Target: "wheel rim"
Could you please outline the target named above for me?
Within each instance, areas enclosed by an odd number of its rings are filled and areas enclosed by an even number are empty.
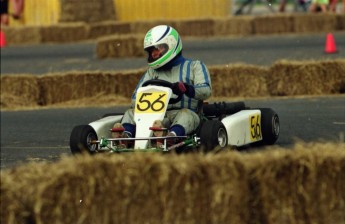
[[[226,146],[227,142],[227,134],[225,130],[226,129],[220,128],[218,131],[218,142],[219,146],[223,148],[224,147]]]
[[[92,140],[96,140],[96,135],[93,133],[89,133],[87,136],[87,146],[90,151],[96,151],[97,144],[96,146],[96,144],[92,144],[91,142]]]
[[[273,130],[272,130],[275,136],[279,136],[280,131],[280,127],[279,120],[278,116],[274,116],[273,119],[273,124],[272,126]]]

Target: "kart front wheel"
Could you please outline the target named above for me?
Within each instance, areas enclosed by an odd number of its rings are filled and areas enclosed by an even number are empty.
[[[222,122],[217,120],[209,120],[205,122],[202,125],[200,132],[200,136],[201,146],[203,147],[206,152],[210,151],[218,147],[223,148],[227,147],[228,141],[228,137],[226,129]]]
[[[89,125],[80,125],[75,127],[74,127],[70,136],[70,147],[72,154],[79,154],[85,152],[91,154],[95,153],[97,148],[97,144],[92,143],[92,141],[97,140],[97,135],[94,129]]]

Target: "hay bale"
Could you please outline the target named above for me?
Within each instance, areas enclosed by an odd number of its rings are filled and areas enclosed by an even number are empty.
[[[267,78],[267,84],[269,92],[273,96],[282,96],[305,95],[318,95],[327,94],[344,93],[345,87],[345,60],[339,60],[319,62],[315,61],[305,62],[279,61],[272,66],[269,70],[269,74]]]
[[[7,44],[10,45],[16,45],[33,44],[37,44],[41,43],[41,38],[40,27],[35,26],[15,27],[8,27],[2,26],[0,29],[4,31],[6,38]]]
[[[214,36],[215,30],[214,32],[214,27],[215,21],[212,19],[186,19],[177,21],[174,28],[178,31],[181,36],[202,37],[207,37]]]
[[[294,26],[295,32],[299,33],[308,32],[331,32],[338,29],[337,28],[338,23],[336,14],[329,14],[321,13],[319,14],[296,14],[294,17]]]
[[[98,58],[117,57],[140,57],[145,55],[143,48],[143,39],[144,37],[140,35],[113,35],[115,36],[110,36],[101,38],[97,40],[96,50],[96,54]]]
[[[337,19],[337,30],[345,30],[345,14],[338,14],[336,15]]]
[[[214,27],[214,34],[215,36],[220,35],[241,35],[239,36],[245,35],[249,35],[253,34],[253,21],[254,17],[250,16],[243,16],[239,17],[230,17],[222,19],[215,19]]]
[[[212,80],[212,96],[215,97],[252,97],[265,96],[269,95],[267,90],[266,79],[268,69],[263,67],[257,66],[248,65],[240,64],[235,64],[227,66],[215,66],[209,68]]]
[[[128,98],[129,99],[131,98],[134,91],[141,78],[144,74],[146,70],[134,70],[130,71],[122,72],[117,73],[114,77],[115,78],[114,85],[115,83],[114,90],[114,94],[116,95],[120,95]]]
[[[42,26],[41,29],[41,41],[44,43],[48,42],[52,42],[63,43],[80,41],[85,40],[88,38],[88,32],[89,34],[88,26],[84,23],[67,23],[65,24],[60,24],[48,26]]]
[[[87,0],[89,1],[81,0],[61,0],[61,11],[60,22],[80,22],[80,21],[88,23],[104,21],[111,20],[115,20],[116,18],[115,13],[115,9],[113,0],[101,0],[103,1],[95,0]]]
[[[36,76],[26,75],[5,75],[1,77],[1,108],[8,108],[37,105],[40,97],[40,90],[38,84],[38,80]]]
[[[0,187],[1,197],[1,201],[0,205],[1,211],[0,222],[3,223],[26,223],[27,218],[25,217],[29,216],[29,213],[22,202],[22,199],[23,195],[20,195],[19,191],[15,191],[15,190],[18,185],[19,184],[13,181],[13,176],[11,175],[4,175],[1,171],[1,183]]]
[[[131,23],[112,21],[106,21],[104,22],[95,23],[88,25],[90,26],[89,33],[89,39],[94,39],[103,36],[112,35],[127,34],[131,33]]]
[[[245,168],[240,161],[241,154],[234,152],[224,155],[205,156],[200,154],[188,155],[134,154],[129,155],[105,156],[82,156],[75,158],[66,158],[57,164],[39,164],[20,167],[4,174],[9,176],[18,185],[15,189],[20,197],[12,203],[22,202],[23,206],[19,209],[3,214],[2,219],[6,224],[11,216],[17,221],[27,218],[24,214],[29,215],[33,223],[44,223],[48,222],[63,223],[199,223],[248,223],[249,217],[246,211],[249,193],[247,185],[247,177]],[[1,195],[5,194],[11,196],[11,189],[5,190],[1,186]],[[11,207],[11,201],[7,200],[5,206]]]
[[[169,25],[176,29],[176,24],[178,20],[169,20],[164,19],[160,20],[155,20],[141,21],[137,21],[133,23],[131,23],[131,29],[132,33],[140,34],[144,35],[145,34],[152,28],[159,25]],[[178,30],[177,30],[178,32],[180,31]]]
[[[105,73],[100,73],[94,72],[92,73],[81,74],[79,73],[69,73],[62,75],[57,75],[57,74],[42,76],[39,78],[39,82],[41,94],[40,105],[49,105],[63,102],[73,100],[91,97],[98,94],[114,94],[114,84],[116,80],[112,75]]]
[[[344,189],[345,157],[344,144],[298,144],[293,151],[279,150],[273,150],[263,153],[258,153],[249,157],[246,161],[251,167],[251,188],[256,196],[256,217],[251,217],[259,223],[342,223],[345,219],[345,198]]]
[[[271,34],[290,33],[294,31],[293,15],[288,15],[282,14],[284,15],[276,15],[258,16],[253,19],[253,29],[255,34]]]

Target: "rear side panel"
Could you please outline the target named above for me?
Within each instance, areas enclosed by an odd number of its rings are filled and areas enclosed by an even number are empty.
[[[243,146],[255,142],[262,140],[261,121],[261,110],[243,110],[232,115],[225,117],[222,121],[227,130],[228,136],[228,145],[237,146]]]

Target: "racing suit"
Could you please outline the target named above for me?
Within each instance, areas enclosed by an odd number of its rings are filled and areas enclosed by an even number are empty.
[[[125,112],[121,122],[127,133],[134,137],[135,134],[134,109],[134,105],[136,98],[136,93],[138,88],[147,80],[158,79],[167,81],[171,83],[183,82],[187,87],[188,85],[187,92],[183,96],[180,102],[173,104],[169,104],[168,107],[165,118],[169,121],[171,125],[169,130],[174,132],[179,136],[192,133],[199,125],[200,119],[197,113],[199,102],[205,100],[210,97],[212,91],[210,75],[206,66],[201,61],[185,59],[182,55],[180,55],[166,65],[159,69],[155,69],[149,68],[139,82],[132,96],[132,107]]]

